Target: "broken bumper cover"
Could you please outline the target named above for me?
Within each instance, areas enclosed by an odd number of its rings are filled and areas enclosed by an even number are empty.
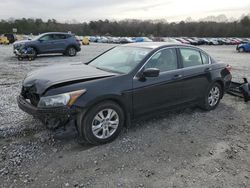
[[[33,105],[26,100],[25,99],[23,96],[19,95],[17,98],[17,102],[20,109],[27,113],[36,117],[40,119],[57,118],[57,119],[64,118],[68,118],[75,115],[80,112],[80,109],[78,108],[71,108],[64,106],[66,107],[61,107],[43,108],[39,108]]]

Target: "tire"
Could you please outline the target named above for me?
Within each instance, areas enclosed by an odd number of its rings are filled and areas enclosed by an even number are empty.
[[[245,49],[242,47],[237,50],[242,53],[243,52],[245,52]]]
[[[77,52],[76,48],[72,46],[71,46],[67,48],[66,53],[67,55],[71,57],[76,56]]]
[[[110,101],[106,101],[93,106],[88,112],[84,113],[84,112],[78,116],[77,125],[78,131],[81,137],[87,142],[94,145],[104,144],[112,141],[117,138],[121,131],[125,121],[125,118],[124,113],[122,109],[117,103]],[[108,114],[111,115],[111,118],[108,117]],[[113,125],[111,123],[112,121]]]
[[[202,109],[207,110],[207,111],[214,110],[219,104],[222,97],[223,92],[222,89],[221,85],[220,84],[216,82],[217,83],[212,84],[207,91],[207,92],[203,100]]]

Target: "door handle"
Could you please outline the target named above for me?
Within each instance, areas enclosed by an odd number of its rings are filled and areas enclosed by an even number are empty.
[[[210,67],[208,68],[207,68],[203,71],[205,72],[209,72],[213,69]]]
[[[180,74],[176,74],[178,75],[174,75],[172,79],[175,80],[182,78],[182,75]]]

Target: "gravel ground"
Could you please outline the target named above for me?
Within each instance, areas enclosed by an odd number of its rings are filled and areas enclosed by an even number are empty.
[[[45,129],[41,123],[19,110],[16,103],[16,97],[20,91],[22,80],[27,72],[36,68],[53,64],[59,64],[63,62],[73,62],[86,61],[112,46],[107,44],[92,44],[88,46],[83,46],[81,51],[76,57],[52,56],[39,57],[34,61],[25,61],[19,62],[12,54],[12,46],[0,46],[0,146],[0,187],[142,187],[250,187],[250,105],[237,98],[227,95],[223,99],[216,110],[209,112],[204,112],[196,108],[190,108],[165,114],[161,116],[135,122],[133,127],[125,130],[114,142],[100,146],[79,145],[75,141],[76,133],[73,126],[69,126],[65,129],[59,129],[53,132]],[[232,65],[234,79],[238,79],[244,76],[250,77],[250,54],[242,53],[236,53],[234,46],[204,46],[203,48],[216,59]]]

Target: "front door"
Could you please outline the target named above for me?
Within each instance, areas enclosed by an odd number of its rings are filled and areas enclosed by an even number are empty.
[[[40,53],[49,53],[51,52],[53,48],[52,44],[54,39],[53,38],[53,34],[49,34],[42,36],[39,40],[39,49]]]
[[[179,69],[179,65],[176,50],[175,48],[166,48],[159,51],[153,55],[141,70],[142,71],[148,68],[156,68],[160,70],[160,73],[158,77],[149,78],[141,79],[135,76],[133,80],[133,107],[134,115],[137,116],[153,111],[172,106],[178,104],[182,102],[182,79],[183,73],[181,69]]]

